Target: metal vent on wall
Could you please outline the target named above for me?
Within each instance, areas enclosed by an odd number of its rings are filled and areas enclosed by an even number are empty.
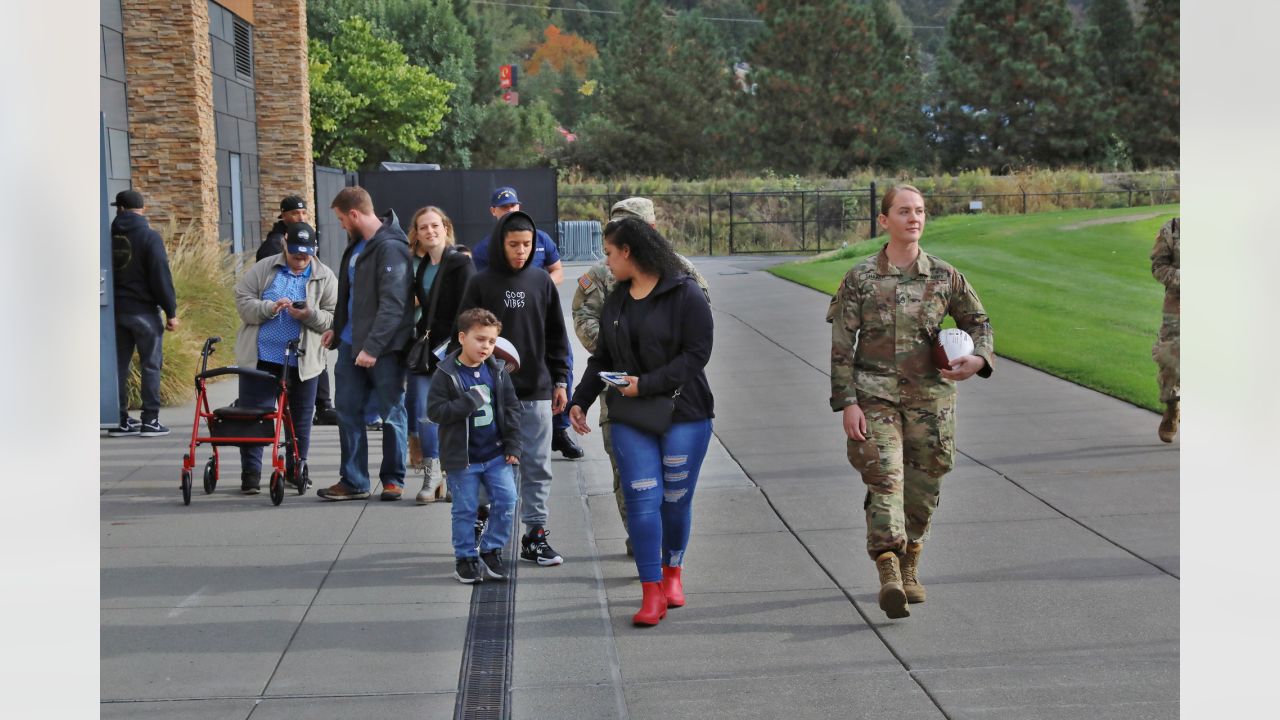
[[[234,53],[236,74],[250,80],[253,76],[253,64],[251,36],[251,27],[245,22],[239,18],[234,18]]]

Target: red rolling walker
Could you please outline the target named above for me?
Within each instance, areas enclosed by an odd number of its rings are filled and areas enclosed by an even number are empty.
[[[279,377],[255,368],[224,367],[207,369],[208,359],[222,338],[213,336],[205,341],[201,354],[201,371],[195,378],[197,396],[190,448],[184,456],[181,474],[181,487],[184,505],[191,503],[196,447],[202,444],[213,445],[212,456],[204,467],[203,486],[206,495],[215,491],[219,473],[218,447],[270,446],[272,471],[269,486],[269,495],[273,505],[280,505],[285,495],[284,483],[289,482],[300,496],[305,493],[310,481],[306,461],[298,457],[287,393],[289,356],[301,354],[296,339],[287,345]],[[211,410],[206,389],[206,379],[232,374],[257,378],[278,383],[277,407],[230,406]],[[205,436],[199,435],[203,418],[209,433]],[[293,470],[288,469],[284,453],[289,453]]]

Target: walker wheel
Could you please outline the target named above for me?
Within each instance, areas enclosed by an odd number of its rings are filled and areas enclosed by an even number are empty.
[[[279,470],[274,470],[270,478],[269,489],[269,494],[273,505],[280,505],[284,497],[284,474]]]
[[[184,468],[181,473],[181,488],[183,497],[184,505],[189,505],[191,501],[193,474],[191,470]]]
[[[214,492],[218,479],[218,464],[215,458],[210,458],[205,467],[203,478],[203,486],[205,494],[210,494]]]
[[[310,483],[309,476],[309,469],[305,460],[299,460],[295,465],[291,473],[292,477],[290,482],[295,488],[298,495],[304,495]]]

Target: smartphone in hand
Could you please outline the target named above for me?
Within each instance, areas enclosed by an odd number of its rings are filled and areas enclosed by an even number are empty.
[[[307,304],[305,300],[299,300],[292,303],[292,308],[300,310],[307,308]]]

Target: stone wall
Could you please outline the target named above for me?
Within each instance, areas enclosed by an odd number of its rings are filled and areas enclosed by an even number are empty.
[[[309,83],[305,0],[256,0],[253,4],[256,73],[254,79],[257,110],[258,150],[260,197],[264,228],[274,223],[281,198],[296,194],[306,198],[310,207],[315,201],[309,102]],[[321,209],[311,208],[311,221],[313,226]]]
[[[121,0],[128,110],[129,144],[133,187],[145,195],[152,226],[162,228],[175,219],[181,232],[192,222],[198,231],[216,237],[218,229],[217,169],[214,154],[215,136],[208,6],[206,0]]]

